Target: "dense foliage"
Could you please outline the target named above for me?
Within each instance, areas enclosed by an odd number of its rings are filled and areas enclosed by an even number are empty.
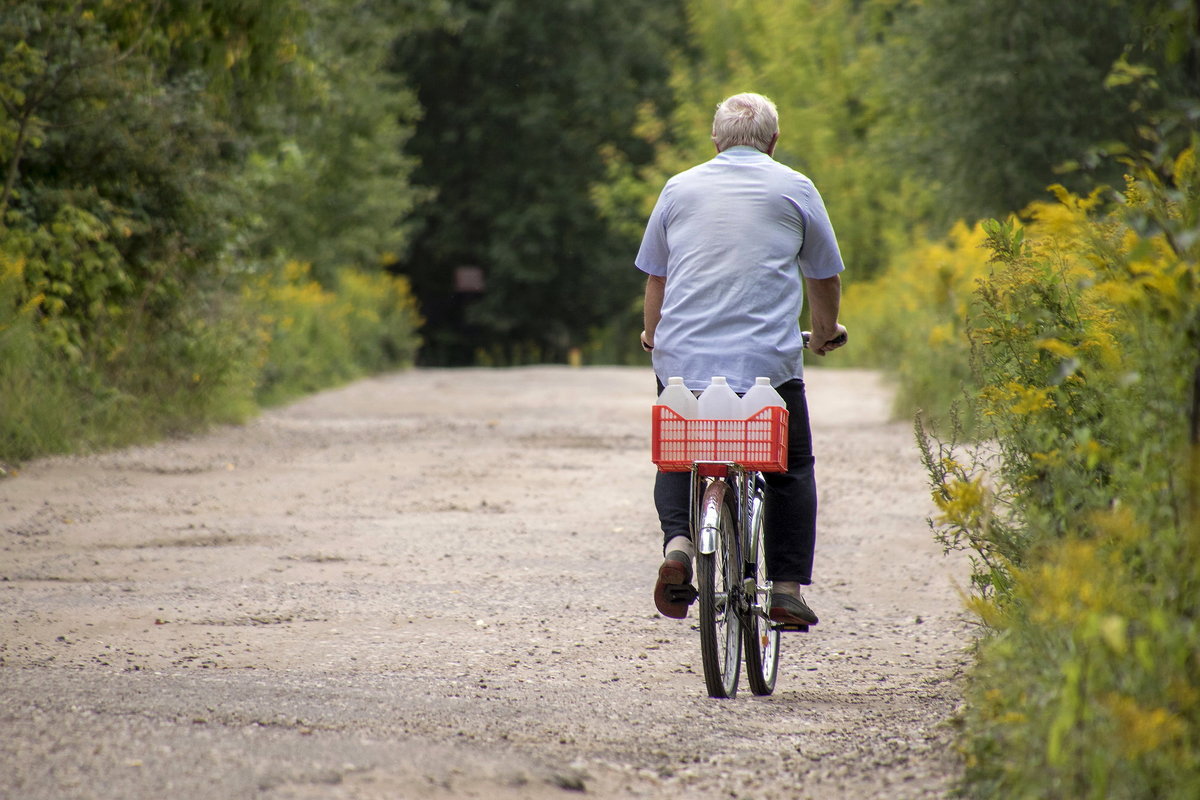
[[[404,118],[391,113],[402,94],[383,102],[362,95],[391,85],[361,72],[386,55],[388,25],[370,3],[357,4],[353,15],[331,13],[347,5],[315,0],[226,4],[47,0],[3,7],[0,18],[0,162],[4,179],[0,207],[0,459],[110,444],[247,415],[258,401],[312,388],[312,380],[297,380],[289,390],[261,371],[280,352],[241,285],[281,271],[289,256],[311,261],[334,291],[342,269],[377,271],[385,250],[403,246],[404,228],[396,225],[414,201],[401,152]],[[406,301],[408,345],[391,348],[400,364],[412,355],[417,317]],[[340,364],[341,375],[381,366],[376,362]],[[317,191],[311,177],[326,180],[330,192]],[[334,107],[351,110],[342,116],[327,113]],[[341,335],[328,325],[322,335]]]
[[[1196,9],[1186,3],[1131,4],[1145,38],[1129,43],[1101,81],[1127,102],[1120,112],[1138,129],[1104,148],[1120,157],[1099,166],[1125,174],[1119,193],[1102,185],[1081,194],[1054,185],[1057,202],[1034,202],[1017,215],[956,227],[898,252],[876,280],[852,287],[845,304],[860,344],[889,352],[908,404],[925,408],[917,431],[938,510],[934,532],[947,547],[965,549],[975,560],[973,607],[986,627],[965,711],[966,793],[980,797],[1193,797],[1200,789],[1200,651],[1197,624],[1200,571],[1200,170],[1196,169],[1200,32]],[[984,183],[992,167],[980,163],[975,170]]]
[[[887,58],[895,68],[888,80],[892,110],[899,122],[889,149],[923,180],[937,198],[933,210],[939,222],[1002,215],[1045,197],[1045,188],[1055,175],[1071,188],[1084,189],[1096,181],[1120,180],[1119,166],[1103,156],[1133,140],[1141,116],[1129,108],[1133,87],[1105,85],[1112,68],[1128,56],[1141,60],[1145,54],[1130,52],[1138,4],[1119,0],[1089,0],[1067,3],[1028,3],[1021,0],[932,0],[899,17]]]
[[[670,115],[648,106],[642,109],[638,131],[655,149],[655,162],[640,166],[611,153],[607,181],[594,191],[603,213],[624,229],[639,233],[665,180],[673,173],[714,156],[710,137],[713,111],[720,99],[738,92],[755,91],[769,96],[779,108],[781,135],[775,158],[812,177],[829,209],[846,259],[860,275],[880,268],[895,235],[919,220],[922,199],[902,170],[880,160],[887,155],[879,144],[892,133],[884,119],[887,98],[883,85],[885,44],[895,0],[778,3],[773,0],[687,0],[691,52],[675,58],[672,83],[679,101]]]
[[[939,511],[934,523],[943,543],[975,554],[976,609],[991,631],[969,690],[967,776],[981,796],[1190,798],[1200,791],[1200,662],[1198,617],[1200,590],[1200,285],[1200,174],[1193,146],[1170,165],[1168,184],[1147,173],[1129,181],[1125,206],[1105,214],[1096,209],[1098,196],[1082,199],[1062,192],[1062,204],[1037,206],[1025,228],[995,221],[983,227],[993,264],[973,292],[967,319],[978,391],[973,403],[983,441],[975,444],[951,442],[921,430],[920,436]]]
[[[244,259],[264,259],[278,255],[303,258],[322,282],[333,286],[337,269],[348,265],[369,271],[393,264],[406,252],[413,227],[413,211],[429,194],[411,186],[410,178],[417,161],[404,148],[422,111],[404,80],[387,69],[392,41],[405,26],[408,15],[394,2],[361,2],[349,4],[335,0],[306,0],[305,58],[280,76],[276,101],[260,104],[256,140],[239,177],[250,213],[240,218],[236,250]]]
[[[924,235],[939,239],[958,221],[1003,215],[1048,197],[1045,187],[1054,182],[1082,192],[1099,183],[1120,181],[1123,169],[1116,158],[1146,147],[1179,150],[1187,133],[1158,126],[1162,120],[1187,118],[1200,94],[1200,67],[1184,33],[1194,24],[1195,9],[1185,0],[1089,0],[1032,4],[1013,0],[859,0],[842,2],[751,0],[687,0],[690,52],[675,58],[672,84],[678,101],[672,113],[644,107],[638,131],[656,150],[655,162],[641,166],[611,156],[608,179],[594,191],[603,213],[625,230],[638,231],[668,175],[712,156],[709,128],[715,103],[736,91],[757,91],[772,97],[781,112],[781,140],[775,157],[812,177],[826,201],[848,264],[848,281],[874,275]]]
[[[419,228],[409,257],[397,269],[410,277],[428,322],[424,360],[436,363],[468,363],[480,357],[503,363],[525,360],[557,360],[586,343],[593,328],[604,325],[635,296],[640,286],[629,262],[637,241],[618,235],[596,214],[588,189],[604,177],[603,149],[640,163],[648,159],[651,149],[631,132],[639,105],[670,109],[665,55],[677,42],[681,12],[677,1],[650,4],[635,0],[586,0],[548,4],[539,0],[497,0],[486,2],[450,2],[450,15],[436,24],[407,30],[396,42],[394,68],[413,83],[423,116],[408,150],[421,161],[413,180],[436,191],[437,200],[416,212]]]

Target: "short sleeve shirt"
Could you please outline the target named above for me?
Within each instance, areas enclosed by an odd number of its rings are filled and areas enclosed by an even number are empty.
[[[635,263],[645,273],[666,278],[662,317],[654,336],[653,365],[662,383],[678,375],[693,392],[705,389],[713,376],[723,375],[737,392],[746,392],[758,376],[768,377],[774,387],[803,375],[803,344],[798,320],[803,301],[803,277],[819,279],[834,277],[844,269],[835,234],[819,193],[807,177],[751,147],[736,146],[724,150],[713,159],[672,177],[666,184],[651,215]]]

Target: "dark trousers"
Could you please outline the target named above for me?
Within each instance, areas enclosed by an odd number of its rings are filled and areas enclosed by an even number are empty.
[[[796,581],[807,586],[811,581],[816,533],[817,498],[810,426],[803,380],[792,380],[777,388],[789,411],[788,471],[784,473],[764,473],[767,485],[764,513],[764,531],[767,579],[774,581]],[[664,535],[664,544],[676,535],[690,536],[689,512],[691,476],[689,472],[658,472],[654,489],[654,500]],[[660,394],[663,388],[660,382],[658,389]]]

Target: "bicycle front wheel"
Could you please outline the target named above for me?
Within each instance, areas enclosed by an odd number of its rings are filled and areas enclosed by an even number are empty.
[[[700,521],[701,541],[711,535],[716,547],[712,553],[697,552],[697,572],[701,650],[706,687],[711,697],[730,698],[736,695],[741,663],[741,628],[737,605],[738,600],[741,560],[738,549],[735,525],[734,500],[728,484],[717,479],[707,489],[702,499]]]
[[[780,633],[768,620],[770,592],[766,579],[765,551],[763,537],[762,495],[758,492],[752,501],[750,534],[744,542],[746,566],[744,586],[750,606],[743,632],[747,678],[753,693],[757,695],[769,695],[773,693],[777,677],[780,648]]]

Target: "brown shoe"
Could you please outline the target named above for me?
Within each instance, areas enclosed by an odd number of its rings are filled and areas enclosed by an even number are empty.
[[[772,594],[769,616],[772,621],[787,625],[807,626],[817,624],[818,618],[801,596],[796,596],[780,593],[782,594]]]
[[[691,586],[692,574],[691,559],[684,552],[676,550],[668,553],[658,571],[658,576],[654,591],[654,601],[657,609],[664,616],[675,619],[684,619],[687,615],[687,609],[696,596],[696,590]]]

